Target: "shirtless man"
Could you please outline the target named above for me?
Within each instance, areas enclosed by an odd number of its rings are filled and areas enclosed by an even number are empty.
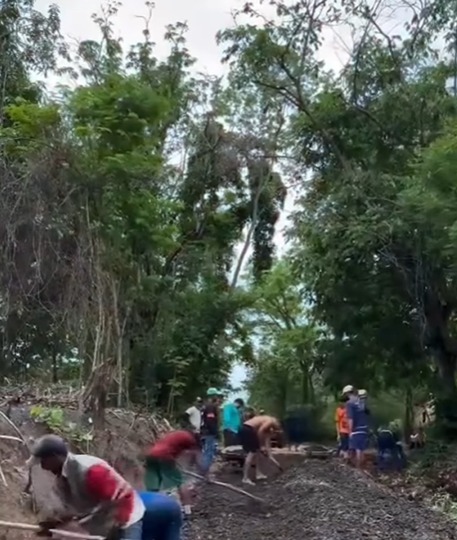
[[[256,480],[261,480],[267,477],[259,471],[259,457],[264,451],[272,461],[279,466],[276,461],[271,456],[271,439],[274,434],[281,430],[279,421],[273,417],[265,415],[259,415],[245,421],[241,427],[239,433],[239,439],[244,451],[247,455],[245,460],[243,472],[243,483],[251,485],[255,485],[248,476],[252,465],[256,467]]]

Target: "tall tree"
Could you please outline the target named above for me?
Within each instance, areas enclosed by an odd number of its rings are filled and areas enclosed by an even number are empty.
[[[432,44],[437,35],[452,26],[453,6],[448,2],[431,2],[425,10],[419,3],[401,7],[407,20],[401,36],[394,36],[384,29],[380,15],[387,6],[382,3],[349,3],[343,9],[325,2],[304,0],[291,4],[274,1],[278,17],[274,20],[257,13],[254,4],[248,4],[244,11],[256,23],[242,25],[221,35],[232,70],[232,80],[251,88],[287,110],[289,145],[297,162],[309,173],[298,205],[292,232],[295,264],[308,288],[314,314],[328,329],[336,346],[328,348],[327,368],[336,362],[338,348],[346,352],[347,371],[364,378],[376,374],[385,382],[391,372],[413,380],[416,373],[428,374],[427,359],[431,354],[437,367],[435,390],[443,407],[442,416],[452,419],[457,411],[455,378],[456,358],[453,321],[455,281],[454,264],[445,235],[435,235],[433,244],[427,240],[428,229],[435,227],[424,213],[416,214],[421,204],[417,199],[411,208],[412,187],[417,182],[417,161],[442,132],[443,128],[456,111],[456,100],[446,94],[445,81],[451,70],[449,62],[439,62]],[[354,29],[356,38],[346,66],[339,75],[326,72],[317,54],[322,44],[324,26],[343,21]],[[354,351],[360,362],[354,362]]]

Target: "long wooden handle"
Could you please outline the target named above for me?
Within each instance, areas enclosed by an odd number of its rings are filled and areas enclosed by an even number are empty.
[[[101,536],[97,536],[63,530],[57,529],[50,529],[50,533],[57,535],[68,538],[71,538],[83,540],[104,540],[105,537]],[[0,521],[0,527],[2,528],[22,530],[26,530],[38,532],[38,531],[42,530],[40,526],[32,524],[19,523],[15,522]]]
[[[280,464],[272,455],[267,453],[263,453],[264,456],[278,468],[280,472],[284,472],[284,470],[282,466]]]
[[[261,503],[265,503],[264,500],[249,493],[245,491],[230,484],[218,481],[212,480],[193,472],[189,471],[183,469],[184,474],[195,478],[207,483],[228,489],[232,491],[252,499],[256,501]]]
[[[18,442],[22,444],[25,444],[23,440],[18,437],[11,436],[5,435],[0,435],[0,439],[14,441]]]

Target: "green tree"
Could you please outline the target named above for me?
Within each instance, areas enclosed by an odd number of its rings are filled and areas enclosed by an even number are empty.
[[[155,58],[148,25],[153,6],[147,3],[148,15],[142,41],[127,51],[113,35],[113,21],[119,5],[109,1],[102,16],[93,18],[100,28],[101,40],[82,42],[73,61],[80,83],[75,89],[63,88],[57,102],[19,92],[2,109],[6,119],[2,129],[1,165],[4,183],[0,206],[1,262],[1,320],[4,325],[1,374],[26,378],[38,376],[55,380],[77,376],[83,389],[80,401],[101,421],[107,403],[122,404],[132,400],[174,411],[209,385],[225,385],[235,356],[250,354],[249,341],[239,320],[250,299],[237,284],[250,248],[254,246],[254,266],[258,278],[272,265],[274,228],[286,192],[273,163],[266,159],[266,138],[250,136],[236,122],[224,129],[219,118],[223,100],[217,82],[190,73],[193,62],[185,42],[186,25],[179,23],[167,27],[165,37],[170,50],[166,60]],[[47,60],[43,51],[40,57],[51,70],[57,49],[50,47]],[[23,63],[20,73],[29,76],[34,65]],[[241,241],[244,247],[239,258],[236,249]]]
[[[288,406],[313,403],[316,398],[316,384],[320,384],[319,361],[319,347],[323,334],[309,318],[310,314],[306,304],[306,291],[294,277],[290,264],[283,260],[275,265],[254,290],[255,302],[246,315],[246,323],[252,331],[257,356],[251,367],[250,377],[248,387],[253,401],[267,407],[283,417]]]
[[[402,36],[389,35],[377,17],[384,5],[348,4],[342,9],[313,1],[301,1],[291,4],[272,2],[278,12],[275,21],[262,19],[250,3],[244,11],[258,24],[240,25],[221,34],[232,70],[232,80],[287,110],[287,135],[296,165],[307,173],[291,232],[294,243],[294,264],[308,290],[313,314],[327,329],[329,337],[324,344],[324,368],[330,383],[345,373],[364,384],[371,379],[377,387],[392,381],[414,387],[423,379],[436,381],[435,390],[443,406],[442,417],[455,418],[457,393],[455,384],[454,311],[455,272],[447,234],[439,234],[431,216],[421,210],[422,198],[435,200],[433,192],[417,189],[417,163],[456,112],[456,102],[445,91],[445,81],[451,70],[450,63],[438,61],[432,45],[438,33],[452,26],[453,6],[449,3],[434,3],[420,12],[412,5]],[[328,24],[342,21],[361,28],[342,73],[338,75],[326,72],[317,54],[323,39],[322,29]],[[429,356],[437,366],[435,377],[430,377]],[[437,231],[431,242],[427,237],[429,229]]]

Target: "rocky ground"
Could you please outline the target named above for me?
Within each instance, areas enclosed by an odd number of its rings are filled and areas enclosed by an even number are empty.
[[[309,460],[278,477],[274,481],[252,488],[252,493],[264,498],[267,504],[263,506],[240,498],[219,488],[209,487],[202,488],[195,514],[192,518],[186,540],[259,540],[267,538],[278,540],[353,540],[357,538],[392,540],[448,540],[457,538],[457,528],[441,514],[403,496],[396,495],[392,490],[379,484],[364,474],[342,465],[335,460]]]

